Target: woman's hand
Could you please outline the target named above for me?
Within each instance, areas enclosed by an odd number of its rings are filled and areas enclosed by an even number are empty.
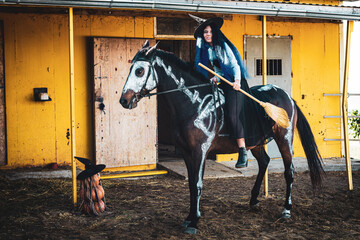
[[[239,91],[241,86],[240,84],[240,80],[236,79],[234,83],[233,84],[233,89]]]
[[[217,78],[215,76],[210,79],[210,83],[216,84],[217,82]]]

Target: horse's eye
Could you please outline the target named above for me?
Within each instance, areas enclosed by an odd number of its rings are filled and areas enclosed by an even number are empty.
[[[138,77],[142,77],[144,74],[144,68],[140,67],[141,68],[137,68],[135,71],[135,75]]]

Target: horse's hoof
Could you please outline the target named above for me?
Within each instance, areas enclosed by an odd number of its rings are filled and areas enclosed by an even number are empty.
[[[182,225],[182,227],[187,228],[188,226],[191,222],[192,221],[188,221],[186,219]]]
[[[250,205],[257,205],[260,201],[256,199],[255,200],[251,199],[250,201]]]
[[[282,214],[281,218],[286,219],[290,218],[291,216],[290,210],[284,209],[282,213]]]
[[[283,213],[281,217],[281,218],[285,219],[289,219],[291,216],[291,214],[285,214]]]
[[[253,201],[251,201],[250,204],[250,209],[253,210],[258,210],[260,208],[259,203],[259,201],[257,200]]]
[[[190,234],[196,234],[198,230],[196,228],[192,227],[187,227],[185,231],[185,233]]]
[[[258,210],[260,208],[259,203],[257,203],[253,205],[250,205],[250,209],[253,210]]]

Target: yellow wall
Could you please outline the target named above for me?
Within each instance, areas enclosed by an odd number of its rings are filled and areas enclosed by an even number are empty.
[[[340,119],[324,119],[323,115],[340,115],[340,97],[324,97],[322,93],[340,93],[339,50],[339,25],[330,23],[306,23],[284,22],[271,22],[267,21],[267,34],[279,36],[292,36],[291,49],[293,79],[292,80],[292,96],[307,118],[312,129],[321,154],[324,158],[333,157],[339,157],[341,154],[341,146],[340,142],[328,141],[323,141],[323,138],[340,138]],[[226,20],[222,29],[227,36],[231,39],[243,56],[243,35],[262,35],[262,26],[258,16],[238,16],[233,17],[232,21]],[[294,156],[305,156],[298,136],[296,135],[294,143]]]
[[[4,20],[6,100],[8,168],[44,165],[55,162],[59,165],[70,164],[70,146],[67,134],[70,127],[69,94],[68,20],[67,15],[4,14],[0,14],[0,20]],[[75,66],[76,136],[77,155],[92,158],[93,154],[92,107],[92,71],[91,36],[124,37],[153,38],[152,18],[136,17],[119,17],[81,16],[75,15],[74,20]],[[33,91],[34,87],[47,87],[52,102],[33,102]]]
[[[28,165],[41,165],[57,161],[61,163],[69,160],[70,150],[66,133],[69,126],[69,94],[68,73],[68,61],[67,46],[67,27],[66,20],[63,16],[29,15],[18,14],[14,15],[2,15],[1,18],[4,22],[5,68],[7,138],[8,167],[20,167]],[[47,87],[53,102],[33,102],[33,87]]]
[[[8,168],[45,165],[56,161],[59,165],[70,164],[70,147],[67,133],[70,126],[69,106],[68,25],[67,15],[1,14],[0,19],[4,21],[5,51],[5,66],[8,164]],[[339,99],[335,97],[323,97],[322,93],[339,93],[339,43],[338,36],[339,26],[335,24],[317,23],[280,23],[268,22],[267,30],[270,35],[292,36],[293,96],[307,117],[311,125],[323,157],[340,157],[340,142],[323,142],[323,138],[340,138],[340,119],[327,120],[323,119],[323,115],[340,115]],[[75,62],[76,134],[77,155],[92,158],[93,154],[92,57],[91,37],[95,36],[153,38],[153,18],[137,17],[90,16],[74,15]],[[222,29],[239,50],[243,53],[243,35],[261,35],[261,23],[256,16],[244,16],[236,15],[232,21],[226,20]],[[47,87],[52,102],[33,102],[33,87]],[[295,156],[304,156],[297,137],[294,148]]]

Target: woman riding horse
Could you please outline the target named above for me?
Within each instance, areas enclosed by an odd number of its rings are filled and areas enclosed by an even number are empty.
[[[214,94],[208,84],[205,88],[203,82],[207,80],[203,75],[193,69],[193,67],[179,59],[173,54],[156,49],[156,45],[150,48],[148,40],[132,60],[132,65],[121,95],[120,103],[124,108],[131,109],[135,108],[140,100],[157,87],[158,94],[165,93],[164,98],[168,105],[172,122],[172,132],[174,144],[182,151],[187,170],[190,194],[190,211],[184,222],[185,232],[193,234],[197,232],[197,225],[201,216],[200,207],[200,200],[203,188],[203,180],[206,159],[209,152],[232,153],[239,149],[236,141],[225,134],[226,126],[224,122],[223,106],[225,99],[220,88],[219,94]],[[289,117],[289,127],[285,128],[279,126],[267,116],[261,106],[254,112],[259,115],[259,119],[263,119],[260,126],[267,126],[263,129],[272,129],[275,140],[284,162],[284,175],[286,182],[286,194],[284,208],[282,214],[282,218],[290,218],[292,206],[292,191],[294,175],[294,167],[292,163],[294,129],[297,128],[308,161],[312,185],[320,187],[323,173],[321,158],[311,128],[304,115],[289,94],[278,87],[271,85],[255,86],[251,88],[251,94],[262,101],[268,102],[284,109]],[[258,139],[258,145],[251,149],[252,154],[256,158],[259,168],[257,177],[251,193],[250,206],[254,207],[259,203],[258,198],[262,181],[270,160],[264,148],[263,144],[269,135],[261,136],[262,132],[258,132],[254,139]],[[245,131],[252,130],[259,126],[253,126],[251,121],[246,121]],[[245,98],[245,107],[250,106],[252,100]],[[248,139],[244,138],[247,146],[255,146],[248,143]],[[246,120],[250,117],[246,116]]]
[[[258,108],[257,103],[251,101],[242,93],[238,91],[240,88],[251,94],[246,78],[250,78],[241,58],[240,54],[236,48],[225,36],[220,29],[223,24],[223,19],[219,17],[211,18],[206,20],[192,15],[189,15],[201,24],[195,30],[194,36],[197,40],[196,47],[195,68],[206,77],[209,78],[209,73],[197,64],[201,63],[207,67],[211,66],[217,74],[233,82],[233,87],[227,84],[222,84],[219,86],[223,89],[225,96],[225,119],[228,126],[228,131],[231,139],[236,139],[239,155],[235,167],[240,168],[247,167],[248,163],[246,145],[248,148],[264,143],[268,140],[272,139],[273,135],[273,131],[268,124],[264,124],[263,118],[259,118]],[[209,81],[215,83],[221,81],[215,76]]]

